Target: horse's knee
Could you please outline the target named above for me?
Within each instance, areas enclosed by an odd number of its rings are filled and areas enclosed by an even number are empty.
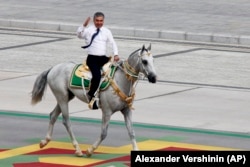
[[[135,138],[135,134],[129,134],[130,138]]]
[[[51,114],[50,115],[50,123],[53,124],[56,122],[57,118]]]
[[[106,138],[107,134],[102,134],[101,136],[101,140],[104,140]]]
[[[66,127],[68,127],[67,121],[63,119],[62,124]]]
[[[101,136],[101,140],[104,140],[105,139],[107,135],[107,131],[103,131],[105,132],[102,132]]]
[[[135,133],[136,132],[132,131],[128,133],[129,137],[132,139],[136,138],[135,137]]]
[[[53,124],[56,122],[58,116],[60,111],[58,107],[56,105],[56,108],[51,112],[49,116],[51,117],[49,117],[50,119],[50,123]]]
[[[62,123],[65,127],[66,121],[64,117],[63,116]]]

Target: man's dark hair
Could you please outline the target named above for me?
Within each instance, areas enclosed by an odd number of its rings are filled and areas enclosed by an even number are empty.
[[[94,18],[99,17],[103,17],[104,18],[105,17],[103,13],[101,12],[97,12],[94,14]]]

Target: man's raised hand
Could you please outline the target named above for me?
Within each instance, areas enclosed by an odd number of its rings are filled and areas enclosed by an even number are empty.
[[[84,28],[85,26],[86,28],[89,23],[91,19],[91,17],[88,17],[83,24]]]

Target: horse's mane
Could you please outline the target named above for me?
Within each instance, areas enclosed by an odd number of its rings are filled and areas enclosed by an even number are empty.
[[[142,50],[140,48],[131,53],[129,57],[131,56],[140,50]]]
[[[131,53],[129,57],[133,55],[140,50],[142,49],[140,48]],[[147,51],[149,50],[145,48],[144,50]]]

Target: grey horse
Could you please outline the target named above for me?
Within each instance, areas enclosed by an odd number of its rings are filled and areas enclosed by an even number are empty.
[[[98,139],[92,146],[87,149],[86,156],[90,157],[106,137],[111,115],[117,111],[119,111],[123,114],[127,130],[132,143],[133,150],[138,150],[132,123],[132,114],[131,109],[135,93],[134,89],[139,77],[139,73],[143,74],[147,77],[149,82],[156,83],[157,78],[153,62],[153,57],[151,53],[151,43],[147,49],[144,45],[141,48],[131,53],[127,60],[120,62],[117,66],[114,76],[110,81],[110,86],[103,91],[99,92],[99,100],[102,113],[102,124],[100,137]],[[54,125],[59,115],[62,113],[63,123],[70,137],[75,150],[75,154],[78,156],[82,156],[83,154],[76,139],[72,130],[69,117],[68,104],[75,96],[83,102],[88,103],[88,100],[82,89],[73,88],[69,86],[72,71],[77,64],[69,62],[56,65],[49,69],[43,72],[37,77],[32,90],[32,100],[31,102],[33,105],[41,101],[44,94],[47,82],[57,101],[57,104],[50,114],[50,120],[48,130],[45,139],[40,141],[40,148],[42,148],[48,144],[51,139]]]

